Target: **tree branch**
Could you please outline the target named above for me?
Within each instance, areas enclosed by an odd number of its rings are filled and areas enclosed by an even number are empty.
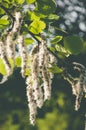
[[[12,26],[6,31],[9,32],[12,30],[12,29],[14,25],[15,18],[13,16],[8,10],[8,8],[4,7],[0,2],[0,7],[9,15],[12,21],[12,25],[11,23]]]

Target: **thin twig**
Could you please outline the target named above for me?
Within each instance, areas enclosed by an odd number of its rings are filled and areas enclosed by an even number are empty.
[[[14,25],[15,18],[13,16],[8,10],[8,8],[4,7],[0,2],[0,7],[9,15],[12,21],[12,25],[11,23],[12,26],[6,31],[9,32],[12,30],[12,29]]]
[[[8,10],[9,9],[0,4],[0,7],[11,17],[14,21],[15,19],[12,15]]]
[[[37,39],[33,33],[29,31],[28,32],[38,43],[39,45],[41,42],[41,41]],[[59,59],[58,56],[47,47],[48,51],[58,59]],[[41,35],[41,37],[42,37],[42,36]]]

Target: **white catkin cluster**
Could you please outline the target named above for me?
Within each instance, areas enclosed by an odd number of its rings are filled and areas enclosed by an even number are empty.
[[[3,76],[3,78],[0,83],[2,83],[0,84],[4,83],[13,72],[13,68],[10,63],[9,60],[11,59],[13,62],[15,58],[15,39],[14,41],[15,34],[18,34],[19,33],[20,25],[21,25],[20,22],[22,16],[20,12],[16,12],[14,16],[15,19],[13,27],[10,32],[7,33],[4,39],[5,40],[0,40],[0,57],[3,61],[3,63],[4,63],[6,68],[7,74],[6,76]]]
[[[24,36],[23,35],[19,35],[18,39],[17,40],[19,47],[19,51],[22,62],[21,65],[21,71],[22,77],[25,77],[25,75],[27,67],[27,59],[28,61],[27,49],[25,45],[24,38]]]
[[[80,107],[80,104],[83,96],[86,92],[86,68],[81,64],[75,62],[72,64],[76,65],[74,67],[74,69],[78,69],[76,70],[80,71],[80,75],[77,81],[75,81],[77,82],[72,85],[73,90],[73,94],[76,95],[75,108],[76,112]]]
[[[51,54],[50,53],[47,49],[46,41],[42,40],[41,44],[39,45],[35,45],[32,50],[31,53],[32,58],[31,63],[31,67],[30,65],[31,71],[30,77],[29,75],[26,80],[27,88],[27,94],[28,102],[30,117],[30,123],[34,125],[35,123],[36,116],[37,112],[37,107],[41,108],[43,105],[44,101],[50,99],[51,95],[51,87],[53,75],[48,70],[48,69],[50,66],[50,64],[55,63],[55,57]],[[34,107],[31,107],[32,106]]]
[[[74,63],[74,69],[77,69],[80,73],[80,74],[77,79],[73,78],[70,74],[67,74],[66,77],[64,77],[67,81],[68,79],[68,81],[71,85],[73,94],[76,96],[75,105],[75,110],[77,111],[80,107],[81,101],[83,96],[85,95],[86,91],[86,70],[85,66],[82,65],[82,64],[74,62],[73,65]]]

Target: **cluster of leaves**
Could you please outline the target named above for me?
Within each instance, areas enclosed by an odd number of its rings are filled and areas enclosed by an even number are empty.
[[[55,32],[55,28],[53,28],[53,23],[53,22],[58,20],[59,18],[59,16],[55,14],[56,6],[56,5],[55,1],[51,0],[41,0],[43,1],[35,0],[1,0],[0,3],[1,8],[0,9],[0,29],[1,35],[3,31],[10,27],[12,20],[11,14],[13,17],[14,12],[17,10],[22,11],[23,13],[23,24],[21,28],[21,33],[25,34],[23,35],[30,34],[29,36],[25,38],[26,47],[33,43],[34,43],[36,39],[39,43],[41,39],[40,35],[43,31],[47,36],[46,37],[47,41],[49,38],[50,45],[49,49],[56,55],[61,59],[63,59],[68,57],[71,55],[77,55],[81,53],[86,52],[86,43],[78,36],[67,36],[68,34],[64,37],[62,35],[58,35],[52,31],[51,31],[50,27],[54,29]],[[5,67],[2,60],[0,58],[0,67],[1,65],[0,72],[1,74],[5,75],[6,73]],[[56,73],[58,73],[63,72],[63,70],[59,70],[61,69],[55,66],[54,66],[50,70]],[[19,67],[21,66],[21,59],[22,58],[18,57],[16,59],[16,66]],[[61,32],[62,30],[65,34],[66,33],[65,31],[60,29]],[[60,30],[56,27],[56,30]],[[51,38],[52,36],[52,40]]]

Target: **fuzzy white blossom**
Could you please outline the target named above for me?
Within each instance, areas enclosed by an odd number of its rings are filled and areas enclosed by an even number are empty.
[[[33,93],[34,89],[32,85],[32,78],[30,75],[29,78],[28,76],[26,80],[27,88],[27,97],[28,101],[29,113],[30,123],[34,125],[35,123],[36,116],[37,112],[37,106],[34,99],[34,94]]]
[[[5,44],[4,46],[5,43],[1,41],[0,42],[0,58],[2,59],[5,66],[6,67],[7,75],[3,77],[2,81],[0,82],[1,84],[5,82],[11,74],[12,74],[13,70],[7,58],[5,48]]]
[[[12,32],[10,33],[9,34],[6,39],[6,49],[7,57],[12,59],[13,61],[15,57],[15,41],[13,39],[13,33]]]
[[[50,54],[50,53],[47,48],[47,42],[45,40],[41,40],[43,41],[38,45],[38,44],[34,46],[33,47],[31,52],[30,55],[32,57],[31,60],[30,71],[30,75],[27,79],[26,81],[27,87],[27,94],[29,106],[30,118],[30,123],[33,124],[34,124],[35,120],[36,113],[35,114],[32,112],[34,107],[34,109],[36,108],[37,110],[37,107],[41,108],[42,107],[45,100],[49,100],[51,96],[51,88],[53,75],[51,76],[52,73],[48,71],[48,69],[50,66],[50,64],[54,64],[55,62],[55,58],[51,55]],[[31,111],[31,106],[33,106],[33,105],[37,105],[33,107]],[[36,110],[34,110],[34,111],[36,112]],[[32,104],[31,103],[32,101]]]
[[[20,21],[22,17],[21,13],[20,12],[16,12],[14,18],[15,16],[15,20],[14,25],[12,31],[13,33],[17,33],[17,31],[19,31],[21,25],[21,21]]]
[[[80,73],[77,79],[75,79],[69,74],[65,75],[68,77],[63,77],[67,80],[68,80],[71,85],[73,94],[76,96],[75,105],[75,110],[77,111],[80,107],[80,106],[82,99],[86,92],[86,70],[85,66],[79,63],[73,62],[74,66],[74,69],[77,69]]]
[[[21,67],[21,71],[22,77],[25,77],[25,73],[27,68],[27,62],[28,58],[27,53],[27,49],[25,45],[24,38],[24,36],[22,35],[20,35],[17,40],[17,41],[19,44],[18,43],[19,47],[19,52],[22,60]]]

